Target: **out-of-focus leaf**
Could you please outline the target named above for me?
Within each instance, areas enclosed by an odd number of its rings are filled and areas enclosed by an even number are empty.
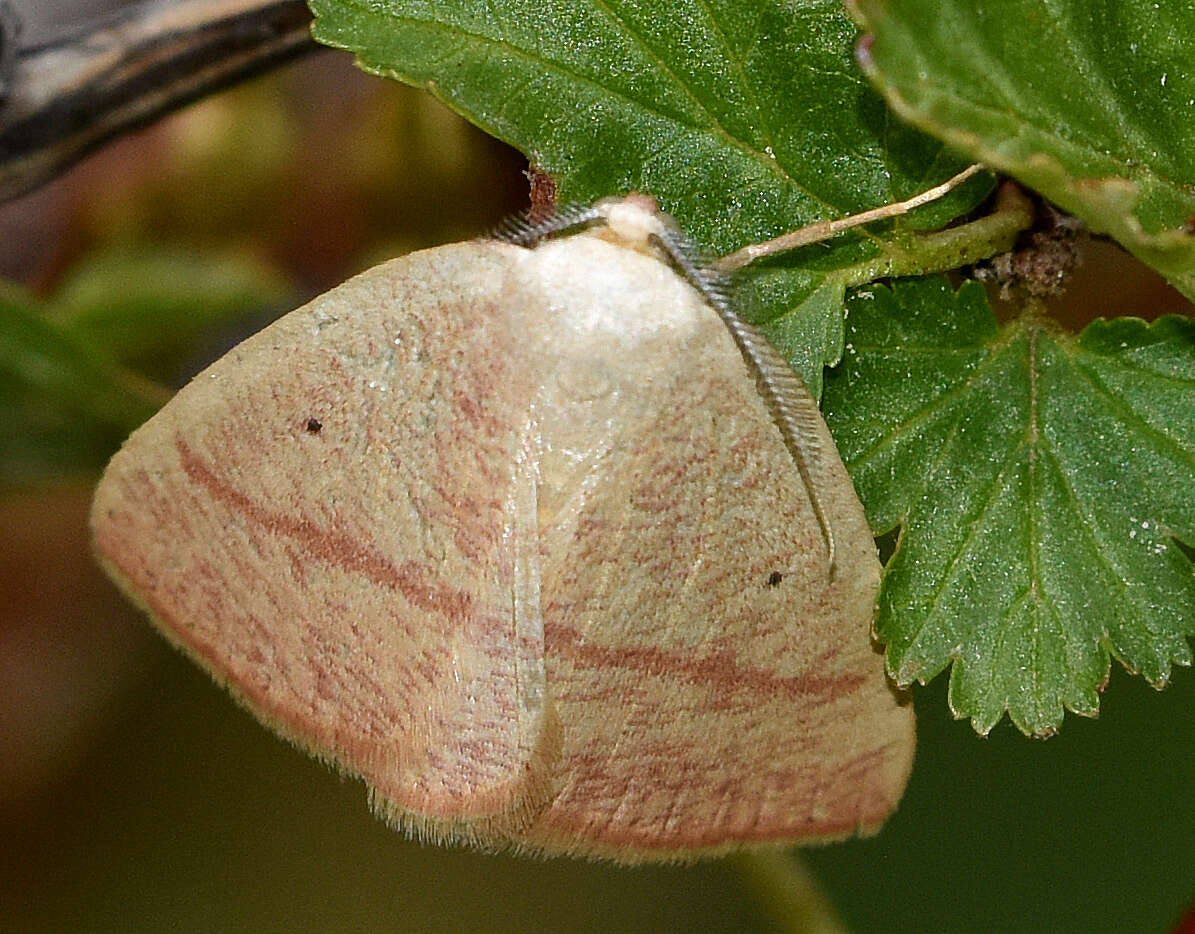
[[[278,273],[249,258],[144,246],[119,248],[93,254],[76,267],[57,292],[55,322],[78,338],[79,342],[158,381],[176,380],[183,365],[192,362],[198,338],[247,314],[283,304],[291,292]]]
[[[0,434],[0,489],[99,469],[129,433],[157,410],[165,395],[135,379],[75,337],[50,324],[32,300],[12,289],[0,289],[0,411],[4,411],[4,429]]]

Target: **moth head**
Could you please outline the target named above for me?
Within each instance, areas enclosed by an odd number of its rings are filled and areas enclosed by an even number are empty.
[[[658,250],[655,244],[668,236],[670,218],[659,210],[658,204],[652,196],[632,193],[622,197],[604,199],[593,205],[604,227],[598,235],[631,249],[651,255],[656,255]]]

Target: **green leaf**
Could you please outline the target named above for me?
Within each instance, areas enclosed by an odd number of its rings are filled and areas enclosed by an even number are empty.
[[[826,381],[826,416],[877,531],[903,526],[896,551],[886,569],[875,630],[888,647],[889,670],[898,683],[925,682],[951,664],[950,705],[984,734],[1007,712],[1024,732],[1049,735],[1068,710],[1094,716],[1112,655],[1159,687],[1169,678],[1171,665],[1192,662],[1187,635],[1195,634],[1195,575],[1183,545],[1195,545],[1195,324],[1185,319],[1095,321],[1078,338],[1058,333],[1049,322],[1029,315],[998,331],[983,290],[973,283],[953,294],[942,280],[933,278],[862,290],[849,301],[844,365]]]
[[[258,309],[283,306],[291,291],[279,275],[261,263],[239,256],[215,256],[205,252],[144,246],[120,246],[90,255],[74,269],[56,292],[54,321],[93,349],[158,381],[176,380],[186,364],[191,363],[200,336]]]
[[[93,473],[101,468],[123,440],[164,402],[169,394],[152,380],[177,379],[192,361],[199,336],[248,312],[282,303],[289,291],[278,276],[252,260],[171,251],[161,248],[123,246],[91,256],[71,273],[51,303],[39,303],[14,288],[0,285],[0,404],[6,416],[6,431],[0,441],[0,488],[24,485],[61,476]]]
[[[835,0],[815,0],[797,5],[776,0],[656,0],[434,0],[311,0],[317,40],[355,52],[363,68],[427,88],[480,127],[527,153],[533,164],[555,178],[562,199],[584,201],[637,189],[654,194],[696,240],[719,254],[812,222],[902,200],[951,176],[965,164],[933,140],[891,121],[880,98],[861,79],[851,56],[856,30]],[[940,203],[928,206],[901,223],[850,234],[769,264],[766,283],[756,288],[756,274],[745,273],[748,311],[817,390],[822,363],[835,363],[841,343],[841,295],[844,288],[880,275],[941,269],[941,258],[909,233],[919,227],[941,225],[970,209],[990,190],[991,178],[981,176]],[[984,239],[981,253],[1003,249]]]
[[[861,50],[861,64],[896,111],[917,126],[993,168],[1009,174],[1119,242],[1195,299],[1195,157],[1195,5],[1175,0],[1119,0],[1092,4],[1089,0],[1000,0],[984,3],[953,0],[852,0],[852,8],[875,40]]]
[[[134,379],[78,339],[51,324],[31,300],[14,289],[0,288],[0,392],[0,408],[4,413],[4,431],[0,433],[0,489],[32,483],[54,477],[98,470],[133,429],[155,412],[164,398],[151,387]]]

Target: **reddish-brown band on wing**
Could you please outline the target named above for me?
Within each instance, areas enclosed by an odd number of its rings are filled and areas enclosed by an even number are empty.
[[[493,313],[514,247],[469,244],[420,253],[374,269],[283,318],[204,371],[130,440],[113,460],[97,493],[92,516],[96,546],[102,560],[163,631],[229,687],[258,716],[297,743],[363,777],[393,819],[422,834],[493,842],[499,828],[518,826],[542,804],[558,739],[545,697],[543,636],[538,607],[516,599],[528,557],[535,555],[534,476],[523,451],[531,376],[512,367],[514,336]]]
[[[532,277],[559,295],[567,270],[601,282],[590,294],[570,297],[589,308],[610,302],[611,335],[591,323],[576,349],[601,376],[579,381],[575,359],[561,379],[546,375],[555,411],[571,410],[570,418],[545,427],[542,501],[555,507],[541,514],[542,591],[549,691],[565,731],[552,804],[516,841],[533,849],[612,857],[620,860],[673,859],[754,844],[824,839],[877,829],[896,804],[908,779],[914,744],[913,712],[893,695],[869,633],[880,568],[864,514],[824,424],[813,482],[837,543],[836,572],[828,577],[825,543],[799,472],[755,388],[754,380],[720,320],[678,278],[655,276],[649,259],[594,240],[570,243],[558,276],[545,246]],[[688,308],[656,331],[640,323],[634,340],[622,342],[618,322],[647,322],[668,302]],[[612,443],[592,448],[588,465],[578,455],[584,433],[611,435]],[[551,458],[562,436],[568,457]]]

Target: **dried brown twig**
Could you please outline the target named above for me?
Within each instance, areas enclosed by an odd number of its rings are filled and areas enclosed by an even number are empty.
[[[84,28],[32,48],[15,47],[12,11],[0,0],[0,66],[8,55],[8,75],[0,70],[0,203],[39,186],[115,136],[140,127],[207,94],[317,48],[310,36],[311,15],[304,0],[152,0],[127,7]]]

